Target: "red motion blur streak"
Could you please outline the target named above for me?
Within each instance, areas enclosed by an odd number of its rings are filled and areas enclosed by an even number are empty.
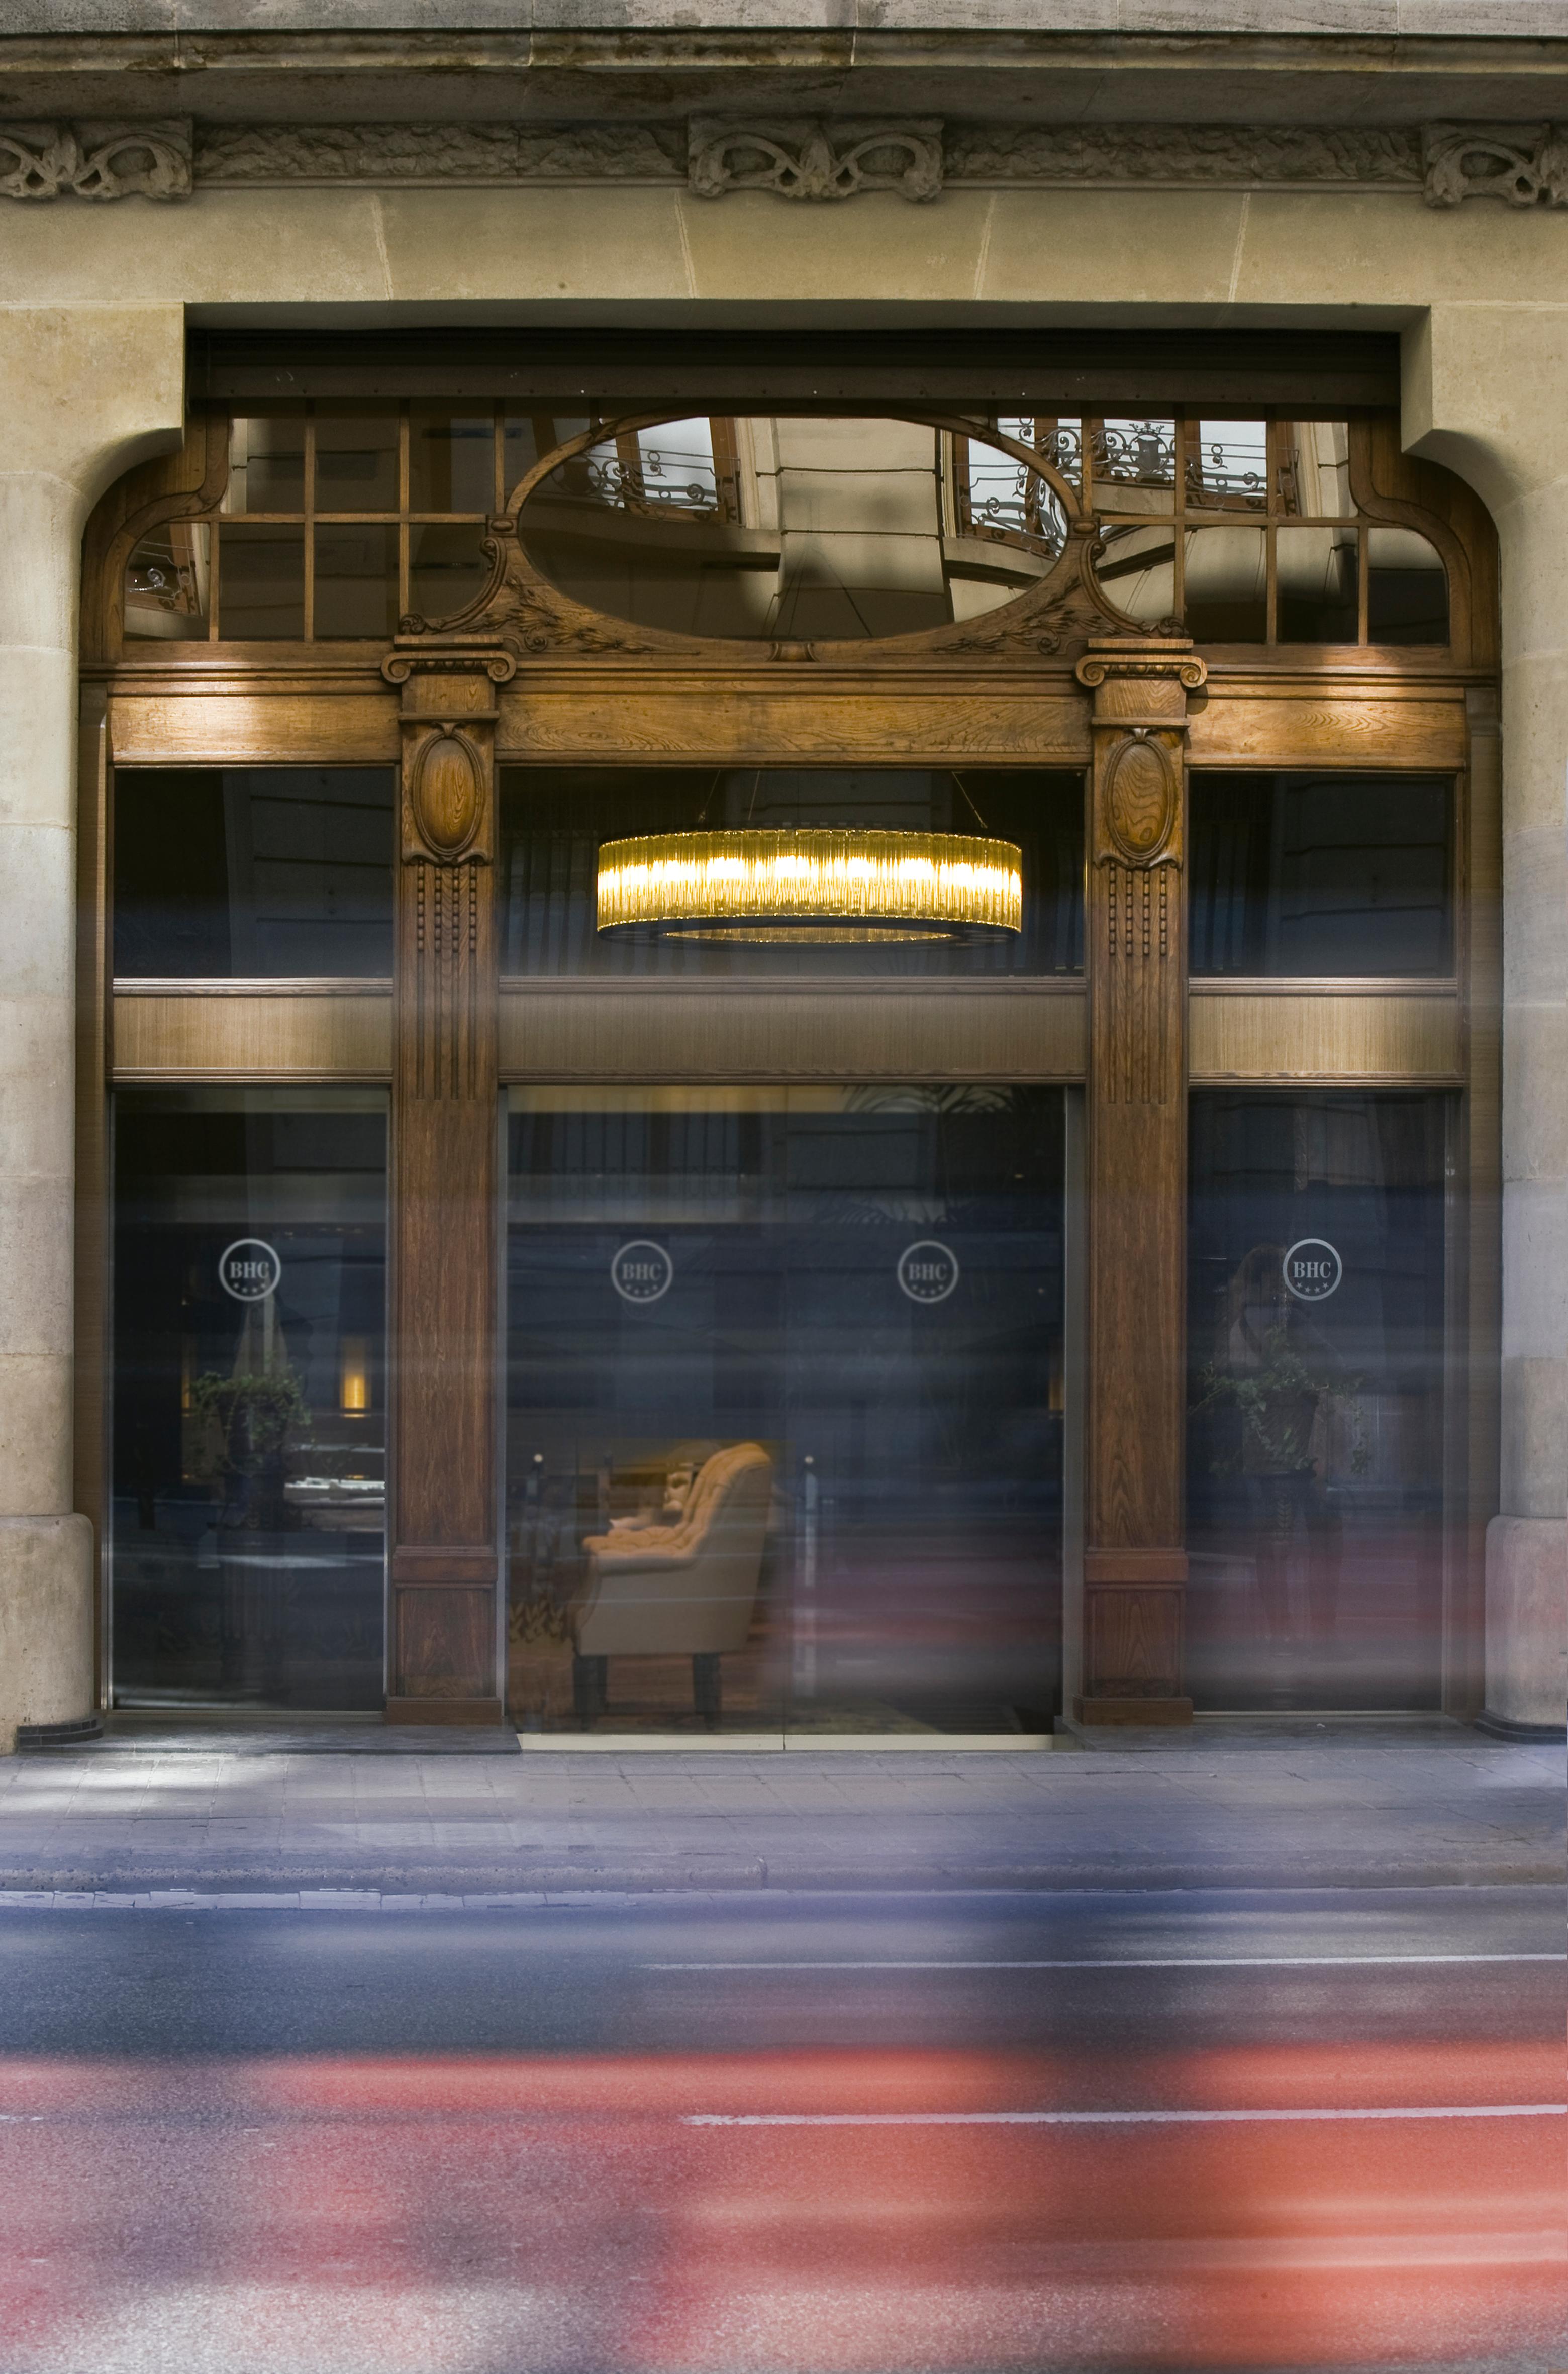
[[[1556,2118],[1135,2126],[692,2127],[693,2114],[1498,2105],[1568,2100],[1561,2050],[1408,2046],[1127,2056],[1116,2064],[956,2054],[399,2061],[284,2059],[237,2063],[0,2063],[0,2353],[6,2374],[70,2374],[165,2362],[198,2374],[431,2374],[634,2368],[644,2374],[878,2374],[892,2368],[1249,2368],[1568,2356],[1567,2122]]]

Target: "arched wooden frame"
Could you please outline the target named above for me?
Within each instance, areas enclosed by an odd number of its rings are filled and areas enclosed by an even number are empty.
[[[861,741],[853,763],[895,763],[960,746],[973,763],[975,714],[1081,714],[1083,755],[1093,754],[1091,818],[1105,825],[1104,863],[1092,863],[1090,1097],[1108,1118],[1143,1221],[1129,1250],[1104,1229],[1090,1258],[1109,1279],[1153,1258],[1161,1288],[1091,1322],[1090,1404],[1115,1522],[1091,1512],[1085,1571],[1084,1712],[1181,1713],[1180,1403],[1168,1389],[1117,1410],[1118,1383],[1147,1363],[1161,1313],[1166,1379],[1179,1369],[1183,1099],[1187,1028],[1179,879],[1188,751],[1205,765],[1446,765],[1461,772],[1467,736],[1495,814],[1495,546],[1489,519],[1468,487],[1402,452],[1392,416],[1350,415],[1350,488],[1361,521],[1413,528],[1435,545],[1449,573],[1449,647],[1210,646],[1207,686],[1185,636],[1149,637],[1111,606],[1092,576],[1098,525],[1040,455],[967,417],[887,405],[886,413],[979,440],[1039,471],[1069,518],[1068,544],[1055,571],[981,619],[882,641],[781,649],[629,628],[564,596],[529,562],[517,525],[531,491],[564,457],[674,417],[668,410],[605,418],[535,464],[491,522],[492,573],[486,594],[449,622],[404,634],[384,675],[405,687],[400,734],[410,770],[428,738],[460,735],[484,757],[561,754],[532,737],[539,702],[595,718],[595,760],[612,763],[618,720],[628,756],[646,758],[639,709],[675,683],[710,738],[692,753],[711,762],[723,734],[749,731],[731,689],[752,699],[751,718],[817,717],[809,762],[830,766],[844,716],[857,701],[876,722],[875,758]],[[228,480],[227,414],[216,407],[195,415],[182,451],[133,472],[106,495],[87,532],[82,642],[88,684],[202,718],[179,745],[195,764],[254,758],[257,710],[295,720],[301,764],[349,756],[347,738],[315,739],[324,701],[360,721],[390,709],[379,643],[122,642],[124,565],[140,536],[168,521],[213,517]],[[1469,1508],[1484,1521],[1496,1452],[1490,1354],[1495,1329],[1496,887],[1485,823],[1470,806],[1468,885],[1474,929],[1463,925],[1449,1084],[1470,1086],[1461,1151],[1473,1200],[1455,1294],[1468,1302],[1473,1370]],[[444,1616],[466,1607],[465,1690],[443,1701],[405,1678],[406,1710],[485,1710],[479,1616],[495,1555],[477,1526],[420,1525],[401,1545],[400,1582],[440,1658],[454,1656]],[[477,960],[419,1011],[494,1017],[493,960],[481,944],[488,908],[466,876],[489,854],[466,838],[458,864],[438,851],[444,950]],[[1149,766],[1124,756],[1130,739],[1163,754],[1178,801],[1149,851],[1116,826],[1119,797]],[[88,997],[108,1004],[101,929],[106,812],[100,770],[84,802],[84,906],[100,916]],[[80,1140],[85,1205],[100,1193],[104,1040],[87,1031]],[[449,1160],[454,1116],[419,1089],[419,1041],[408,1029],[400,1128]],[[431,1405],[465,1407],[481,1464],[489,1355],[477,1350]],[[463,1081],[477,1147],[494,1066],[476,1035],[442,1075]],[[1274,983],[1256,1007],[1332,1009],[1335,991]],[[419,866],[409,853],[405,948],[419,947]],[[1432,740],[1426,688],[1468,724]],[[1451,1603],[1463,1636],[1480,1565],[1474,1555]],[[1333,1052],[1308,1076],[1316,1085],[1363,1077]],[[1192,1002],[1241,1016],[1247,983]],[[477,1193],[468,1213],[474,1242],[489,1227],[490,1203]],[[414,1017],[413,975],[400,969],[395,1009]],[[1161,1065],[1128,1066],[1132,1041],[1164,1049]],[[1222,1076],[1285,1082],[1256,1059]],[[79,1302],[88,1344],[102,1312],[88,1291]],[[448,1455],[424,1462],[433,1493],[453,1463]],[[1326,1052],[1350,1045],[1326,1019],[1316,1037]],[[684,720],[658,753],[682,764]],[[425,1256],[412,1235],[401,1252],[407,1277]],[[478,1294],[469,1334],[479,1345],[488,1302]],[[217,692],[244,691],[244,722]],[[1118,1016],[1136,1017],[1132,1038],[1107,1028]],[[451,1304],[430,1303],[450,1341]]]
[[[427,633],[500,632],[519,655],[734,669],[808,657],[833,669],[905,672],[913,665],[1069,662],[1091,633],[1149,631],[1118,608],[1097,577],[1106,519],[1086,511],[1075,488],[1042,453],[973,417],[890,405],[885,416],[976,441],[1035,473],[1062,507],[1069,531],[1059,560],[1038,582],[975,618],[883,639],[803,641],[696,637],[620,621],[562,593],[530,558],[520,521],[529,498],[560,464],[620,436],[661,426],[677,417],[667,410],[606,416],[535,462],[489,523],[489,582],[473,601],[446,619],[406,618],[404,627]],[[1257,667],[1297,672],[1367,664],[1367,654],[1386,650],[1400,666],[1495,667],[1495,557],[1490,522],[1470,489],[1444,471],[1403,453],[1391,416],[1350,413],[1350,484],[1359,523],[1412,528],[1434,545],[1447,570],[1450,629],[1446,647],[1280,644],[1210,645]],[[124,636],[124,570],[137,543],[159,525],[218,518],[228,479],[227,408],[208,405],[194,413],[182,451],[136,468],[109,491],[90,522],[85,546],[82,641],[84,661],[199,664],[204,650],[265,657],[274,667],[289,651],[340,656],[367,651],[366,642],[200,641],[127,647]],[[804,407],[784,408],[778,417],[811,417]]]
[[[607,417],[542,456],[516,485],[484,543],[492,571],[486,588],[460,612],[442,621],[406,620],[410,630],[458,635],[481,629],[498,631],[524,653],[578,652],[735,666],[762,658],[816,660],[831,665],[889,664],[990,652],[1056,654],[1076,626],[1137,633],[1138,625],[1109,604],[1093,574],[1097,535],[1069,482],[1045,458],[1020,441],[960,415],[891,410],[884,417],[986,445],[1037,475],[1060,504],[1068,527],[1061,556],[1040,582],[977,618],[901,635],[853,641],[700,637],[617,620],[566,594],[536,564],[528,551],[524,522],[528,500],[560,466],[615,440],[665,425],[677,417],[666,412]],[[780,411],[776,417],[813,417]]]

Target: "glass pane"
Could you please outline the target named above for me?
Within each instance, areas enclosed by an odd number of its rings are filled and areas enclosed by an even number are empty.
[[[997,419],[996,427],[1005,435],[1032,448],[1057,469],[1071,486],[1081,488],[1083,470],[1083,424],[1081,419],[1036,417],[1008,417]]]
[[[383,1694],[385,1099],[381,1091],[201,1089],[121,1092],[116,1100],[112,1499],[113,1637],[117,1703],[140,1706],[269,1705],[349,1710],[380,1706]]]
[[[1262,643],[1267,637],[1267,530],[1260,525],[1214,525],[1185,533],[1184,541],[1185,607],[1186,628],[1197,641]]]
[[[124,586],[124,632],[128,638],[163,641],[207,637],[209,621],[211,529],[206,523],[172,523],[156,530],[136,546],[127,564]]]
[[[1388,645],[1423,644],[1446,645],[1450,633],[1446,573],[1441,557],[1427,539],[1411,530],[1373,526],[1368,532],[1368,641]]]
[[[1039,582],[1066,538],[1058,499],[1025,464],[976,439],[950,439],[915,421],[760,417],[685,419],[615,435],[551,471],[527,502],[519,523],[526,548],[539,568],[573,598],[621,618],[701,636],[792,641],[865,640],[927,629],[989,609]]]
[[[1195,974],[1370,977],[1447,974],[1453,967],[1451,901],[1452,786],[1446,778],[1353,774],[1309,775],[1195,772],[1191,779],[1191,968]]]
[[[302,405],[285,407],[263,417],[239,417],[230,421],[229,478],[221,508],[225,514],[301,512],[304,506],[304,408]]]
[[[1307,518],[1350,519],[1356,511],[1350,487],[1348,424],[1341,422],[1282,422],[1276,425],[1279,506],[1284,512]]]
[[[1136,511],[1167,512],[1173,507],[1179,444],[1175,419],[1106,419],[1092,426],[1091,441],[1095,507],[1103,511]]]
[[[304,632],[304,544],[302,528],[277,526],[242,526],[225,522],[219,538],[219,634],[226,640],[301,640]]]
[[[489,578],[489,565],[480,548],[487,528],[477,523],[415,524],[410,530],[410,604],[412,610],[429,620],[439,621],[455,615],[481,592]]]
[[[510,1100],[508,1487],[512,1712],[526,1727],[682,1733],[705,1728],[873,1735],[1048,1731],[1059,1687],[1062,1377],[1062,1097],[1055,1090],[955,1088],[513,1090]]]
[[[849,976],[1072,972],[1082,964],[1083,785],[1078,773],[1023,770],[704,770],[510,768],[500,770],[501,968],[507,974]],[[724,942],[654,930],[601,934],[597,929],[595,889],[599,843],[634,835],[728,828],[774,829],[791,825],[984,834],[1014,842],[1022,856],[1023,929],[1001,939],[808,943]]]
[[[518,485],[540,458],[587,429],[591,423],[586,417],[572,417],[507,413],[502,423],[503,443],[502,472],[503,499],[509,503]]]
[[[315,405],[315,506],[318,512],[357,512],[396,511],[398,508],[398,422],[395,405],[378,412],[348,405],[323,404]]]
[[[1267,510],[1267,425],[1262,421],[1243,422],[1198,420],[1185,476],[1187,506]]]
[[[1444,1238],[1444,1099],[1434,1097],[1324,1093],[1294,1097],[1231,1091],[1195,1094],[1191,1118],[1188,1673],[1198,1708],[1416,1708],[1438,1704],[1442,1606]]]
[[[395,778],[391,769],[117,770],[114,785],[114,970],[122,978],[385,977],[391,973]]]
[[[1174,617],[1174,533],[1170,523],[1148,526],[1107,526],[1104,532],[1105,553],[1097,571],[1102,587],[1117,608],[1140,624],[1155,626]]]
[[[1281,526],[1277,533],[1277,638],[1279,642],[1354,643],[1358,641],[1358,543],[1356,528]]]
[[[489,405],[456,409],[449,405],[416,402],[410,404],[409,452],[409,505],[411,511],[469,511],[489,515],[495,508],[495,429]]]
[[[1067,515],[1051,483],[1026,463],[978,440],[955,434],[945,440],[945,465],[950,480],[949,535],[944,546],[949,597],[955,617],[975,617],[1007,603],[1049,574],[1067,541]]]
[[[338,524],[315,528],[314,639],[388,638],[395,629],[398,612],[397,529],[394,525]]]

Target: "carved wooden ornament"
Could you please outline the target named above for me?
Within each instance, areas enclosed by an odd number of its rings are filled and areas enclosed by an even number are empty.
[[[452,865],[479,853],[476,847],[485,817],[488,771],[483,756],[472,737],[454,723],[444,721],[418,746],[411,762],[408,787],[408,818],[417,840],[404,851],[407,860],[427,859]]]
[[[1138,727],[1113,747],[1106,764],[1103,794],[1105,829],[1112,847],[1098,854],[1102,864],[1115,857],[1131,869],[1179,862],[1179,852],[1172,845],[1179,803],[1179,782],[1172,752],[1146,728]]]

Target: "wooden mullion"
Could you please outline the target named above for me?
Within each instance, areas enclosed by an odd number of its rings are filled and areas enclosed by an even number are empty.
[[[398,405],[397,511],[396,543],[397,596],[395,609],[398,619],[407,616],[412,607],[410,597],[411,544],[409,519],[411,505],[411,406],[406,398]]]
[[[315,555],[314,550],[315,506],[315,425],[313,416],[308,413],[304,422],[303,498],[304,640],[307,643],[314,641]]]
[[[1358,518],[1355,522],[1358,544],[1358,645],[1366,646],[1370,641],[1369,629],[1370,553],[1368,522],[1363,518]]]

